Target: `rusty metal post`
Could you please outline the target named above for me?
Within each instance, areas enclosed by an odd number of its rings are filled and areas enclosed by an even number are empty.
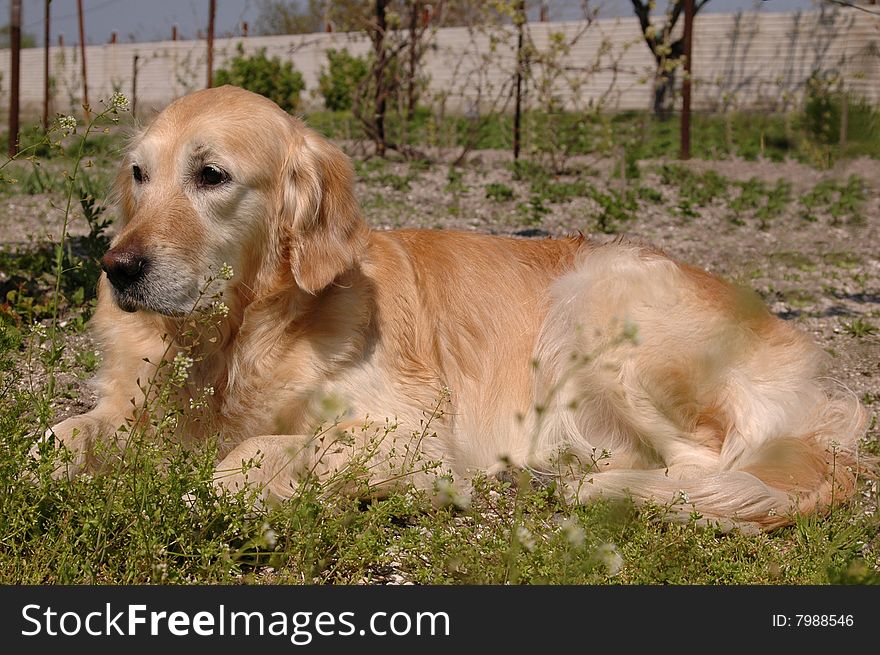
[[[525,4],[525,0],[520,0],[517,4],[515,21],[516,21],[518,34],[517,41],[515,87],[514,125],[513,128],[513,149],[514,161],[518,161],[520,155],[521,145],[521,133],[522,91],[524,60],[523,51],[524,26],[526,21]]]
[[[207,37],[207,74],[206,87],[210,89],[213,85],[213,58],[214,36],[214,31],[216,11],[216,0],[210,0],[209,7],[209,17]]]
[[[387,13],[386,0],[376,0],[375,5],[376,30],[374,40],[374,50],[376,58],[374,74],[375,76],[374,119],[376,154],[381,157],[385,157],[386,147],[385,118],[386,110],[386,83],[383,79],[387,63],[387,47],[386,43],[387,29]]]
[[[249,25],[247,21],[242,21],[241,28],[243,38],[247,38],[249,34]]]
[[[690,146],[691,118],[691,92],[692,54],[694,8],[694,0],[684,0],[684,29],[683,48],[685,61],[684,66],[684,77],[682,85],[681,145],[680,158],[684,160],[689,159],[691,155]]]
[[[87,125],[90,121],[90,106],[88,96],[87,69],[84,22],[83,9],[82,0],[77,0],[77,5],[80,45],[82,66],[83,98],[84,118]]]
[[[137,101],[137,78],[139,54],[134,54],[133,58],[132,73],[132,87],[130,107],[132,116],[136,119]]]
[[[50,81],[49,79],[50,67],[50,8],[51,0],[45,0],[44,5],[44,76],[42,126],[46,132],[49,128]]]
[[[178,26],[175,24],[172,25],[171,40],[173,41],[177,41],[178,39]]]
[[[19,139],[20,61],[21,39],[21,0],[12,0],[10,4],[10,31],[10,97],[8,129],[8,157],[13,157],[18,153]]]

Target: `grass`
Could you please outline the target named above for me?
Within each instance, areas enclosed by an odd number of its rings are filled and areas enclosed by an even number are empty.
[[[74,349],[88,315],[98,273],[96,258],[106,246],[107,215],[100,201],[111,179],[107,165],[120,141],[98,133],[100,143],[65,141],[60,148],[35,142],[40,164],[15,163],[17,184],[4,187],[6,198],[33,192],[49,196],[55,205],[84,219],[88,235],[29,248],[0,249],[0,578],[2,584],[380,583],[395,575],[418,584],[880,584],[876,566],[878,519],[854,502],[821,519],[800,518],[793,526],[767,534],[721,533],[696,522],[664,522],[668,507],[604,501],[582,506],[568,504],[549,481],[514,471],[498,477],[478,477],[466,497],[454,494],[440,478],[434,491],[400,490],[382,500],[363,501],[333,494],[308,480],[290,502],[256,511],[246,494],[214,494],[210,485],[217,451],[211,443],[189,450],[176,446],[166,425],[155,438],[135,431],[132,450],[107,473],[61,481],[50,477],[50,452],[38,461],[28,453],[68,393],[61,378],[87,377],[100,363],[91,348]],[[605,187],[590,175],[560,175],[533,161],[523,161],[512,171],[510,183],[491,183],[478,192],[497,203],[513,203],[521,221],[537,226],[551,210],[580,199],[588,200],[594,229],[611,232],[623,228],[644,204],[666,204],[695,213],[716,202],[729,202],[740,217],[768,223],[795,203],[816,215],[848,222],[864,209],[865,181],[828,182],[795,201],[786,185],[751,180],[737,184],[713,172],[699,173],[674,165],[661,168],[662,193],[628,172],[629,183]],[[371,186],[406,191],[426,168],[422,162],[395,173],[383,159],[356,161],[358,172]],[[820,263],[849,270],[863,263],[857,254],[839,250],[816,256],[785,249],[772,256],[773,263],[802,272],[816,270]],[[463,171],[451,168],[445,182],[452,209],[469,189]],[[878,330],[866,316],[840,321],[852,338],[874,338]],[[378,191],[368,209],[406,212],[412,209]],[[804,289],[785,296],[794,304],[812,304],[816,299]],[[486,137],[501,139],[501,130],[486,124]],[[96,162],[85,171],[74,166],[76,158]],[[865,394],[865,402],[877,403],[876,395]]]
[[[849,321],[842,321],[842,325],[847,334],[855,338],[861,339],[875,335],[878,331],[878,328],[868,320],[860,317],[857,317]]]
[[[113,474],[54,482],[27,459],[28,437],[13,415],[4,412],[1,424],[6,435],[0,460],[0,513],[4,527],[0,551],[0,580],[6,583],[339,583],[383,582],[392,573],[422,584],[809,584],[880,582],[863,557],[863,536],[878,527],[867,518],[843,509],[826,520],[805,519],[771,535],[722,534],[694,523],[674,524],[663,522],[664,507],[635,508],[631,503],[598,502],[587,506],[566,506],[551,488],[526,478],[519,493],[515,482],[478,477],[466,504],[438,506],[426,492],[399,492],[386,499],[364,503],[344,497],[320,498],[320,488],[306,485],[296,497],[277,508],[255,513],[244,496],[216,496],[207,490],[213,467],[213,451],[189,452],[163,444],[141,451],[137,466],[121,466]],[[36,474],[36,483],[16,482],[23,470]]]
[[[486,197],[498,202],[503,202],[512,200],[514,198],[515,194],[514,190],[508,186],[502,183],[491,183],[486,186]]]
[[[628,502],[602,502],[575,507],[563,502],[552,486],[528,476],[476,479],[468,498],[438,504],[429,492],[396,492],[386,499],[364,502],[341,496],[322,498],[320,486],[306,483],[290,502],[256,513],[245,495],[214,495],[209,489],[215,453],[210,447],[191,452],[162,442],[142,444],[136,461],[116,466],[112,474],[57,481],[48,477],[47,467],[26,455],[31,442],[26,427],[32,420],[22,402],[11,406],[5,397],[0,425],[6,437],[0,449],[0,525],[0,580],[6,583],[342,583],[381,582],[393,573],[418,584],[812,584],[879,581],[863,557],[863,535],[877,529],[874,520],[844,508],[825,520],[806,519],[771,535],[722,534],[694,523],[672,524],[662,521],[666,508],[659,506],[637,508]],[[15,347],[18,337],[0,331],[0,342]]]
[[[792,251],[779,251],[771,254],[770,259],[778,263],[787,267],[794,268],[800,271],[809,272],[816,270],[816,264],[813,258],[809,255],[800,252]]]
[[[814,187],[801,199],[802,215],[805,220],[813,221],[817,220],[817,214],[822,213],[829,215],[833,224],[839,224],[845,222],[852,224],[860,224],[864,222],[862,213],[867,194],[865,181],[857,175],[851,175],[845,183],[832,179],[823,180]]]

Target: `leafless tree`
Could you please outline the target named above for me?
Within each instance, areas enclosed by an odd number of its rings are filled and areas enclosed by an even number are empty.
[[[429,6],[422,0],[375,0],[373,14],[365,20],[363,28],[372,43],[369,73],[360,84],[354,96],[353,113],[362,124],[369,138],[374,142],[376,155],[384,156],[387,150],[394,150],[408,158],[420,158],[424,155],[408,143],[408,129],[414,114],[423,82],[421,74],[422,61],[434,28],[426,11]],[[397,140],[389,135],[387,120],[389,110],[394,111],[402,122]],[[434,7],[443,7],[443,1],[434,3]]]
[[[658,26],[652,22],[651,11],[655,4],[655,0],[631,0],[634,12],[639,21],[644,40],[654,56],[656,63],[654,86],[653,110],[655,115],[662,118],[668,118],[671,111],[675,82],[676,70],[680,66],[684,49],[684,41],[683,36],[673,39],[672,34],[682,13],[684,4],[682,0],[669,0],[663,23]],[[694,7],[695,16],[710,0],[695,0]]]

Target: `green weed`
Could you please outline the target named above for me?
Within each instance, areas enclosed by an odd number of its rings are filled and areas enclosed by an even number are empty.
[[[740,188],[739,195],[730,201],[729,206],[733,213],[731,219],[735,224],[741,225],[745,223],[745,217],[752,216],[758,220],[760,229],[765,230],[769,228],[771,220],[781,216],[791,203],[791,183],[781,178],[771,187],[766,183],[756,178],[752,178],[744,182],[738,182],[733,185]]]
[[[543,217],[551,211],[550,209],[545,206],[542,196],[535,194],[530,196],[528,203],[517,203],[517,211],[520,217],[522,224],[530,226],[536,226],[541,224]]]
[[[609,189],[604,193],[592,188],[590,196],[599,206],[600,210],[596,218],[596,226],[599,231],[608,234],[617,232],[623,223],[630,221],[638,207],[635,193],[630,189],[621,190]]]
[[[868,320],[861,317],[857,317],[849,321],[842,321],[841,324],[847,334],[855,338],[862,339],[877,334],[878,328]]]
[[[792,251],[779,251],[770,254],[769,258],[785,266],[793,268],[806,272],[816,270],[817,265],[813,259],[808,255],[800,252]]]
[[[867,196],[865,180],[856,175],[851,175],[844,184],[834,179],[825,179],[817,184],[801,198],[802,216],[807,220],[814,221],[818,220],[818,214],[825,214],[829,216],[831,224],[839,224],[845,220],[851,224],[860,224],[864,222],[862,211]]]
[[[515,195],[514,190],[508,186],[502,183],[491,183],[486,186],[486,197],[495,201],[496,202],[503,202],[512,200]]]
[[[640,186],[637,190],[637,194],[639,198],[653,204],[660,204],[663,200],[663,196],[661,192],[653,188],[645,186]]]
[[[715,200],[727,197],[730,183],[728,179],[712,170],[699,173],[677,164],[663,164],[659,170],[662,184],[677,187],[680,198],[689,205],[707,206]]]

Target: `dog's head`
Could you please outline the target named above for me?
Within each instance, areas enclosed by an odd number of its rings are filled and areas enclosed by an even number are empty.
[[[196,92],[169,105],[133,143],[124,160],[116,181],[121,228],[101,263],[119,306],[128,311],[147,310],[170,316],[183,316],[218,293],[226,295],[234,287],[246,288],[250,294],[287,284],[314,294],[331,284],[337,276],[355,265],[367,234],[353,192],[353,172],[348,158],[337,148],[266,98],[238,88],[228,86]]]

